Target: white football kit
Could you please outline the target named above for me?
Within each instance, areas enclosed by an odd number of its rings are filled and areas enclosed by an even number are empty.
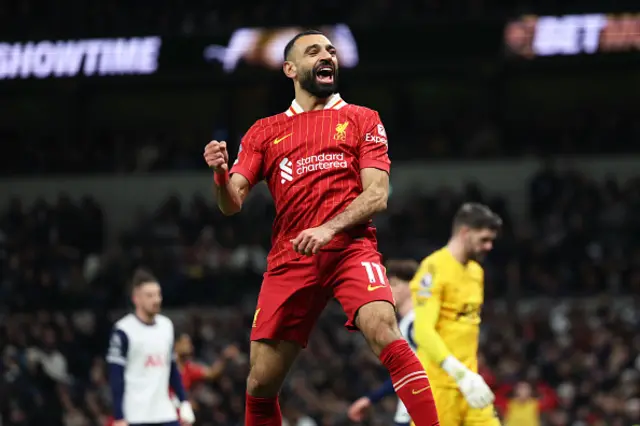
[[[177,421],[178,417],[175,406],[170,397],[169,390],[172,371],[174,336],[174,329],[172,321],[163,315],[156,315],[154,323],[148,325],[133,314],[128,314],[114,325],[106,361],[110,364],[112,380],[112,389],[114,396],[114,418],[126,420],[130,424],[168,423]],[[120,379],[124,384],[120,397],[118,390],[113,391]],[[117,378],[118,374],[122,374],[122,379]]]

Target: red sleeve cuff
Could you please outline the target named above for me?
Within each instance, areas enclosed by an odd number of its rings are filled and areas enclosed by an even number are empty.
[[[255,185],[255,175],[247,168],[238,165],[232,167],[230,174],[238,173],[239,174],[245,177],[249,182],[251,186]]]
[[[388,173],[390,172],[390,163],[384,161],[373,159],[362,159],[360,162],[360,168],[361,170],[365,168],[374,168],[382,170]]]

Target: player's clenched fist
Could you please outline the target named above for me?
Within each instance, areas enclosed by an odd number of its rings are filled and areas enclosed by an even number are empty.
[[[316,254],[320,248],[327,244],[331,241],[335,234],[332,230],[320,225],[319,227],[311,228],[301,231],[295,239],[291,240],[291,242],[295,251],[301,254],[308,255]]]
[[[212,168],[216,172],[223,172],[228,171],[228,158],[227,145],[225,141],[220,141],[213,140],[205,146],[204,154],[204,158],[210,168]]]

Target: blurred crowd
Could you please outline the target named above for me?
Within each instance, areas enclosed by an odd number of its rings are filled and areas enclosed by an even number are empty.
[[[585,109],[557,115],[543,113],[520,119],[487,112],[485,105],[461,108],[433,117],[429,109],[413,104],[401,95],[392,102],[394,106],[382,114],[388,134],[396,143],[391,145],[390,152],[393,161],[408,161],[417,158],[427,158],[431,160],[458,160],[507,158],[533,156],[622,154],[635,151],[634,142],[640,139],[640,124],[635,110],[622,108]],[[232,123],[221,120],[216,124],[192,127],[168,126],[162,123],[136,128],[95,128],[90,131],[77,133],[59,132],[45,132],[41,129],[31,128],[16,129],[0,128],[0,136],[15,142],[13,155],[0,158],[0,175],[63,174],[122,172],[172,171],[204,170],[206,165],[202,158],[203,147],[211,139],[224,140],[229,143],[233,158],[246,128],[238,127],[238,122]],[[263,111],[263,116],[269,115],[278,111]],[[420,120],[421,115],[430,116],[430,120]]]
[[[1,29],[5,35],[29,37],[54,34],[67,35],[98,36],[144,34],[197,34],[228,31],[244,25],[284,25],[299,24],[308,25],[330,22],[348,22],[354,25],[379,25],[387,23],[391,20],[400,24],[431,22],[435,20],[468,19],[488,19],[536,11],[546,13],[571,13],[577,5],[582,12],[590,8],[595,12],[602,12],[602,3],[597,1],[512,0],[506,1],[484,0],[461,0],[446,2],[436,0],[416,1],[409,0],[392,2],[388,0],[340,2],[336,0],[327,0],[317,3],[303,3],[290,0],[253,0],[240,4],[220,1],[194,0],[179,3],[167,1],[153,2],[153,13],[149,13],[149,4],[144,2],[136,3],[122,1],[91,4],[79,1],[58,1],[45,4],[24,0],[9,2],[0,11],[6,25]],[[632,11],[636,5],[628,0],[611,0],[606,6],[608,10]],[[29,33],[25,34],[25,22],[29,23]]]
[[[628,426],[640,422],[640,338],[637,331],[640,324],[637,304],[616,305],[607,298],[589,303],[538,303],[514,315],[490,302],[485,312],[482,335],[480,371],[497,395],[496,406],[506,426],[529,426],[538,415],[543,426]],[[109,328],[108,316],[92,311],[65,313],[44,310],[32,315],[14,314],[5,315],[0,326],[2,379],[0,383],[0,413],[4,426],[108,426],[110,422],[110,398],[103,356]],[[338,304],[331,304],[317,325],[308,348],[302,353],[286,383],[282,395],[283,414],[286,426],[348,426],[346,411],[350,403],[384,381],[386,373],[359,334],[346,331],[343,326],[345,318]],[[190,396],[196,409],[199,426],[242,426],[245,384],[248,366],[247,341],[254,308],[253,303],[243,303],[230,310],[219,308],[177,316],[178,329],[191,335],[196,347],[195,363],[209,364],[218,358],[226,344],[233,343],[242,348],[241,353],[228,364],[222,377],[216,383],[199,382],[192,389]],[[384,426],[391,424],[396,402],[395,397],[389,397],[378,404],[363,425]],[[521,412],[523,406],[533,406],[535,410]]]
[[[273,210],[269,199],[259,196],[251,199],[242,215],[224,219],[208,201],[197,197],[184,207],[177,198],[171,198],[156,211],[141,215],[134,226],[110,244],[101,207],[89,197],[75,201],[62,194],[53,206],[41,200],[28,207],[15,198],[0,217],[0,348],[1,354],[0,411],[4,426],[56,425],[77,426],[108,424],[109,404],[103,357],[114,309],[123,312],[128,306],[127,280],[133,268],[146,264],[161,278],[167,308],[201,312],[178,320],[178,328],[193,335],[199,362],[211,363],[228,343],[237,343],[245,352],[255,300],[268,249]],[[640,420],[640,392],[636,362],[640,346],[637,307],[615,308],[609,300],[588,308],[562,304],[550,312],[531,309],[518,313],[516,308],[530,297],[619,297],[640,291],[640,179],[594,181],[576,171],[557,171],[550,163],[531,179],[528,190],[529,211],[525,218],[514,215],[509,202],[470,183],[461,194],[444,188],[420,199],[406,200],[392,197],[388,211],[376,220],[384,256],[422,258],[447,241],[452,214],[463,200],[486,202],[502,215],[507,226],[486,265],[488,303],[483,330],[483,373],[497,392],[499,409],[506,416],[520,405],[537,404],[550,426],[626,426]],[[344,316],[336,305],[322,318],[309,349],[302,356],[283,393],[283,407],[290,426],[346,425],[346,405],[384,379],[384,373],[359,337],[342,329]],[[238,425],[241,418],[246,357],[238,357],[218,383],[198,385],[193,392],[202,425]],[[369,425],[387,425],[395,402],[389,398],[371,419]],[[507,311],[491,305],[494,300],[506,301]]]
[[[38,309],[52,306],[81,307],[88,303],[108,307],[122,306],[126,301],[124,286],[130,272],[135,266],[146,265],[162,278],[169,302],[178,305],[197,303],[233,303],[234,292],[228,290],[227,283],[240,281],[247,290],[257,289],[269,246],[274,209],[269,195],[258,192],[244,205],[242,214],[225,218],[210,200],[197,196],[185,205],[176,197],[171,197],[154,212],[140,212],[130,229],[109,240],[101,207],[89,197],[74,201],[62,193],[52,206],[42,199],[27,207],[15,198],[0,216],[0,296],[13,309]],[[516,296],[545,295],[553,296],[636,293],[640,288],[640,245],[635,237],[640,234],[640,177],[622,182],[612,178],[597,182],[574,170],[558,171],[548,164],[529,181],[528,196],[529,209],[525,217],[515,217],[508,201],[469,183],[461,193],[444,187],[430,194],[409,199],[392,195],[388,210],[376,218],[381,250],[387,258],[398,257],[422,258],[447,241],[451,216],[463,201],[476,201],[488,204],[503,217],[506,225],[496,248],[486,263],[489,295],[512,294]]]
[[[588,303],[560,303],[548,301],[529,308],[527,313],[516,315],[490,310],[485,314],[481,350],[483,361],[482,372],[497,394],[496,405],[507,426],[535,425],[523,416],[521,410],[529,404],[535,404],[541,414],[542,426],[630,426],[640,422],[640,340],[638,334],[639,317],[637,302],[618,303],[605,298]]]

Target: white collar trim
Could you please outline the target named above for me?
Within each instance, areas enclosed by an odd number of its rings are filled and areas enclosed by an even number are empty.
[[[332,109],[339,110],[347,104],[341,97],[339,93],[335,93],[329,98],[323,109]],[[298,102],[294,99],[289,109],[284,113],[289,117],[305,112]]]

